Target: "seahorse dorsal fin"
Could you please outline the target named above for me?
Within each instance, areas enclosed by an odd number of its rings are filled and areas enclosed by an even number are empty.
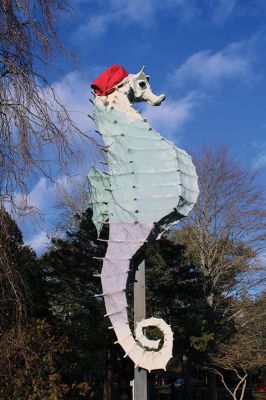
[[[140,77],[142,74],[146,74],[144,72],[145,66],[143,66],[140,71],[136,74],[135,75],[136,77]]]

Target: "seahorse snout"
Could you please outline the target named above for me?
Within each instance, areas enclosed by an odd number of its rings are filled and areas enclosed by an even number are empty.
[[[159,106],[165,99],[167,97],[163,94],[162,94],[158,96],[151,92],[150,91],[149,96],[145,96],[145,100],[150,104],[154,106]]]
[[[152,104],[155,106],[158,106],[159,105],[165,100],[166,96],[164,94],[160,94],[162,95],[158,96],[158,101]]]

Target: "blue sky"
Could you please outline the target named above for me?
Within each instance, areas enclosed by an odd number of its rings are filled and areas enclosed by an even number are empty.
[[[66,63],[58,57],[57,63],[61,66],[63,76],[56,75],[55,71],[50,71],[50,77],[57,92],[81,128],[88,131],[93,129],[92,122],[86,117],[90,109],[89,97],[91,81],[106,68],[113,64],[121,64],[129,73],[136,73],[145,64],[154,93],[165,93],[167,98],[161,107],[153,108],[149,105],[143,105],[142,109],[151,125],[188,152],[197,152],[205,145],[215,145],[223,144],[229,147],[232,155],[248,168],[253,169],[259,167],[261,171],[261,182],[265,184],[266,172],[266,119],[265,104],[266,82],[265,70],[266,60],[266,2],[262,0],[122,0],[76,0],[71,3],[73,7],[73,15],[61,18],[59,32],[66,45],[76,53],[79,68],[75,69],[72,63]],[[47,215],[46,223],[39,227],[25,221],[20,223],[26,242],[30,244],[40,253],[48,240],[46,235],[52,232],[57,213],[54,207],[56,200],[56,184],[51,184],[41,177],[32,188],[29,200]],[[95,153],[94,148],[88,144],[84,147],[85,163],[82,169],[74,171],[84,177],[92,162],[96,162],[98,157]],[[59,176],[57,183],[67,187],[72,186],[63,176]]]

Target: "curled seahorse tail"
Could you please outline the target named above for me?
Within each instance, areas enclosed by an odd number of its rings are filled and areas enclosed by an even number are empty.
[[[167,363],[172,356],[172,352],[173,334],[171,328],[162,319],[156,318],[145,319],[136,324],[135,337],[131,331],[129,325],[127,308],[128,306],[125,292],[127,283],[130,262],[135,253],[142,247],[154,225],[148,224],[143,224],[132,222],[125,223],[113,222],[109,224],[109,236],[107,252],[103,261],[103,267],[101,273],[101,281],[106,310],[106,316],[108,316],[111,322],[111,329],[114,329],[117,337],[117,343],[121,345],[125,352],[125,356],[129,356],[134,362],[136,366],[149,370],[156,369],[165,369]],[[156,341],[148,339],[143,333],[143,329],[149,326],[157,327],[163,332],[164,336],[163,345],[159,351],[160,340]],[[116,290],[112,291],[115,286]]]

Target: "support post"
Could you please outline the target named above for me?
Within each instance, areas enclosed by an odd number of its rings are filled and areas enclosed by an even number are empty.
[[[135,275],[134,292],[134,327],[136,327],[136,323],[147,317],[146,316],[146,304],[145,281],[145,261],[142,261],[138,268]],[[133,400],[147,400],[147,371],[143,369],[139,368],[134,368],[134,381]]]

